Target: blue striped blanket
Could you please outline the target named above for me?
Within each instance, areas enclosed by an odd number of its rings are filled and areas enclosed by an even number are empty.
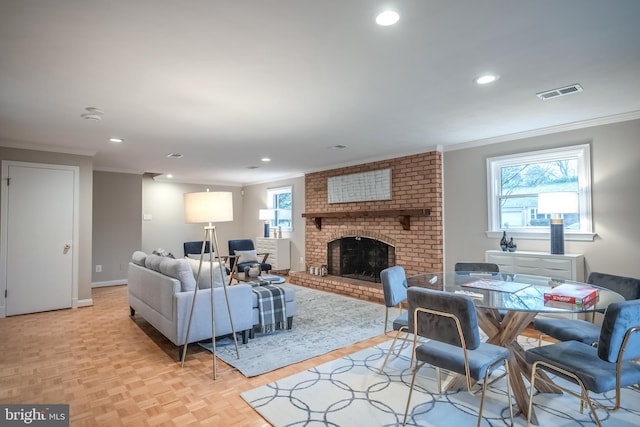
[[[286,328],[286,315],[285,292],[281,287],[274,285],[265,285],[263,286],[255,286],[252,288],[257,297],[258,307],[259,313],[260,331],[264,333]]]

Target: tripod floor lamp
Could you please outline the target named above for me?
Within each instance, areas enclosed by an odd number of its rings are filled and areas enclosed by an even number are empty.
[[[217,239],[216,228],[212,223],[233,221],[232,192],[211,192],[184,193],[185,223],[205,223],[205,237],[203,241],[196,280],[198,285],[202,270],[206,243],[209,242],[210,279],[212,284],[214,271],[213,260],[213,254],[217,259],[219,268],[217,268],[221,276],[228,314],[237,356],[239,357],[238,345],[227,292],[226,271],[221,258]],[[216,379],[215,309],[213,285],[210,292],[211,306],[212,350],[213,356],[213,379]],[[186,356],[193,313],[198,290],[197,284],[194,291],[181,360],[182,367]]]

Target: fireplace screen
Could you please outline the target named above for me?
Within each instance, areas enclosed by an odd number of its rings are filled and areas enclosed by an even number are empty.
[[[380,273],[383,269],[395,265],[395,248],[387,243],[378,240],[358,236],[354,237],[345,237],[328,242],[328,274],[368,281],[375,282],[380,282]]]

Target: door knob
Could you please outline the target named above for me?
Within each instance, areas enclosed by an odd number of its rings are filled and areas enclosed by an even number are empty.
[[[63,249],[63,253],[65,254],[70,250],[71,246],[70,244],[65,244]]]

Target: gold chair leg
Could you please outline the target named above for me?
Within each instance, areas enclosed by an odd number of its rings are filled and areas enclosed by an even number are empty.
[[[418,371],[423,365],[418,363],[417,362],[416,366],[413,371],[412,381],[411,381],[409,393],[406,406],[405,413],[403,421],[403,426],[407,424],[406,423],[410,406],[410,403],[414,386],[416,375]]]
[[[379,368],[379,373],[383,374],[382,373],[390,355],[395,347],[397,341],[401,333],[406,333],[407,337],[404,338],[405,343],[404,341],[403,345],[399,351],[399,352],[403,349],[406,342],[408,335],[407,329],[404,327],[402,328],[401,328],[397,331],[393,341],[387,352],[387,354],[380,369]]]

